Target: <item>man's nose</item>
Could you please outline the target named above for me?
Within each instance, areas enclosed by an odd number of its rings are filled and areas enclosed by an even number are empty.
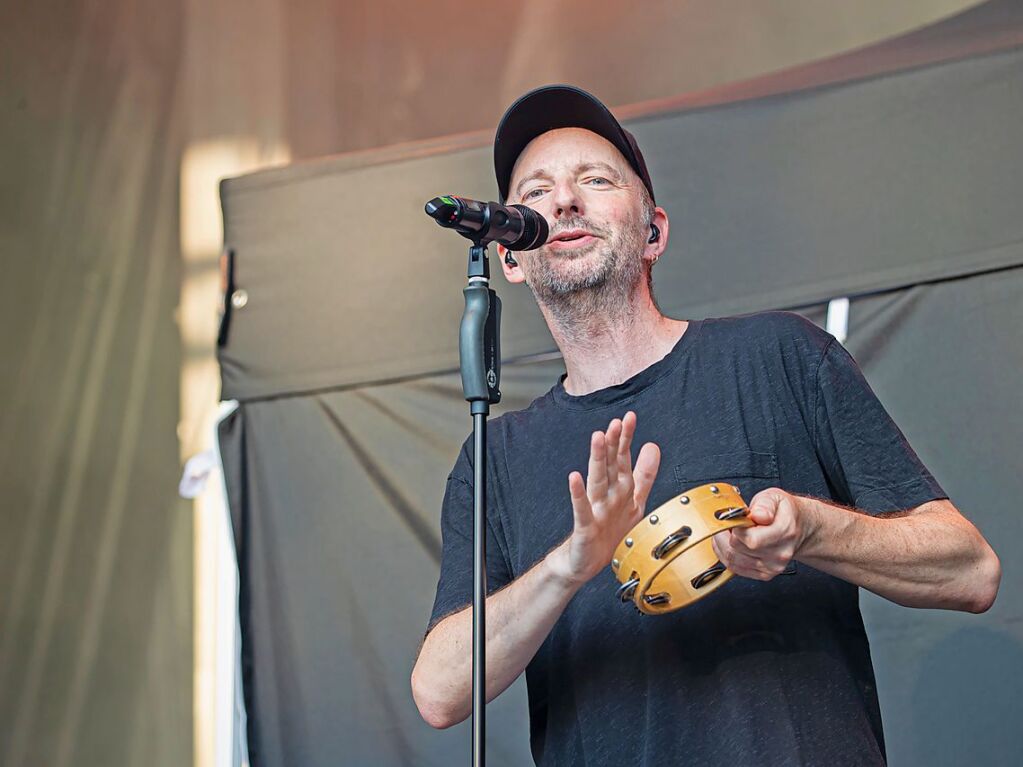
[[[553,193],[553,211],[555,219],[580,215],[584,213],[582,200],[577,187],[574,183],[562,183],[555,186]]]

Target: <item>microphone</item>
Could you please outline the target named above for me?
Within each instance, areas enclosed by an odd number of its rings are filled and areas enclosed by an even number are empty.
[[[537,248],[546,243],[549,233],[547,221],[542,215],[524,205],[506,206],[496,202],[483,202],[455,196],[441,196],[430,200],[425,207],[425,212],[437,221],[440,226],[454,229],[478,245],[485,245],[491,242],[496,242],[511,250],[529,250]]]

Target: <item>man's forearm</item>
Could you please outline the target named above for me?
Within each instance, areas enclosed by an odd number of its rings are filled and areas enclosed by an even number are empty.
[[[819,499],[795,497],[801,513],[810,521],[808,534],[796,555],[797,559],[817,569],[856,584],[903,606],[955,609],[983,613],[994,600],[1000,578],[1000,565],[994,552],[973,525],[960,514],[949,501],[936,501],[925,504],[906,514],[871,516],[857,511],[835,506]]]
[[[524,670],[580,586],[559,576],[549,568],[549,554],[532,568],[503,589],[489,596],[486,602],[486,698],[489,702],[506,689]],[[441,620],[426,637],[412,675],[413,696],[424,719],[433,727],[448,727],[465,719],[471,712],[471,668],[472,610],[470,606]]]
[[[612,419],[606,432],[596,431],[591,436],[587,478],[575,470],[567,476],[573,523],[572,533],[535,566],[486,601],[486,697],[488,701],[500,694],[523,672],[578,589],[609,564],[615,547],[641,517],[659,467],[660,449],[653,443],[643,444],[633,469],[630,449],[636,425],[636,414],[630,410],[622,419]],[[465,719],[471,713],[471,654],[472,610],[467,608],[440,621],[426,637],[412,675],[413,696],[424,719],[434,727],[447,727]]]

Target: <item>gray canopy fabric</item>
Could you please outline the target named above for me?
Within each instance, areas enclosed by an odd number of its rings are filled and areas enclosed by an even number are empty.
[[[1023,442],[1023,395],[1018,379],[1023,363],[1023,267],[915,286],[851,302],[848,347],[860,363],[871,385],[960,510],[978,526],[1000,555],[1003,568],[1002,586],[995,607],[983,616],[933,610],[907,610],[861,590],[861,605],[872,648],[891,765],[1012,764],[1023,755],[1023,735],[1017,727],[1003,727],[994,711],[1019,712],[1019,691],[1023,678],[1023,644],[1020,549],[1023,538],[1023,517],[1014,510],[1023,488],[1018,448]]]
[[[669,313],[727,313],[803,304],[1017,264],[1023,249],[1023,199],[1015,192],[1023,170],[1017,127],[1023,123],[1022,52],[1016,49],[975,59],[953,62],[837,87],[637,121],[630,125],[649,159],[660,202],[671,214],[674,247],[658,264],[655,284],[662,307]],[[354,168],[345,158],[222,182],[226,244],[237,252],[236,279],[250,299],[231,327],[231,342],[221,353],[224,398],[248,399],[418,375],[457,367],[457,348],[451,343],[462,309],[457,294],[464,277],[466,246],[420,213],[425,200],[449,191],[489,200],[495,193],[488,147]],[[502,350],[510,358],[552,350],[555,346],[526,287],[501,290],[506,318]]]
[[[926,464],[1001,553],[1004,572],[1001,600],[984,616],[904,609],[865,593],[863,605],[874,654],[891,764],[1009,763],[1023,753],[1023,735],[1004,718],[1015,710],[1023,658],[1023,570],[1016,555],[1023,533],[1014,505],[1023,492],[1017,452],[1023,440],[1018,373],[1023,359],[1020,299],[1023,282],[1023,201],[1017,187],[1023,166],[1017,127],[1023,123],[1023,49],[1016,48],[826,88],[631,121],[672,222],[672,248],[655,271],[655,290],[666,314],[691,318],[776,308],[799,308],[821,323],[828,299],[851,295],[849,349]],[[221,357],[224,396],[242,402],[220,433],[239,560],[245,692],[252,764],[451,765],[467,760],[469,730],[430,731],[415,711],[407,681],[430,609],[439,561],[438,513],[445,477],[471,425],[455,368],[466,247],[419,212],[426,199],[445,192],[493,198],[488,148],[360,164],[342,158],[225,181],[222,187],[226,245],[235,255],[235,283],[250,299],[231,316]],[[504,304],[504,400],[495,413],[524,406],[549,388],[563,369],[530,294],[496,279]],[[489,707],[489,757],[494,765],[529,764],[522,688],[516,687]]]

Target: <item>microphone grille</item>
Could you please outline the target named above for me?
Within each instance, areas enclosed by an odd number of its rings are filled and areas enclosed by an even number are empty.
[[[546,219],[540,214],[524,205],[511,205],[523,215],[524,225],[522,234],[511,249],[518,250],[531,250],[544,245],[549,235],[549,229]]]

